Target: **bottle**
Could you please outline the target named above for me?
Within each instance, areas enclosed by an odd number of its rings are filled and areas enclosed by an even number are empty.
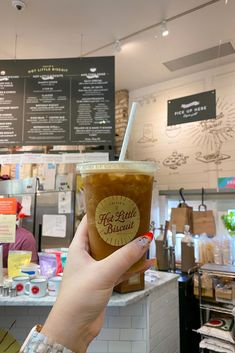
[[[194,242],[192,237],[189,231],[189,225],[185,225],[184,228],[184,237],[182,238],[181,245],[181,271],[186,273],[195,266],[195,261],[194,246]]]
[[[176,270],[175,250],[176,242],[176,225],[174,224],[172,224],[172,229],[171,227],[172,232],[171,239],[171,244],[169,247],[169,241],[168,239],[169,256],[169,267],[171,271],[171,272],[175,272]]]
[[[166,235],[167,235],[167,225],[165,226],[165,230],[162,224],[160,227],[160,233],[155,242],[156,244],[156,251],[157,265],[157,269],[161,271],[168,271],[169,267],[168,252],[168,247]]]

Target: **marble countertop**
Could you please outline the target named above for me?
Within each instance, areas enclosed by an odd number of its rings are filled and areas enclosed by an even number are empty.
[[[172,281],[177,281],[177,280],[179,276],[176,274],[163,272],[153,271],[146,271],[145,278],[145,289],[141,291],[132,292],[130,293],[122,294],[115,292],[113,292],[113,293],[108,304],[108,306],[124,306],[135,303],[136,302],[142,299],[150,294],[151,292],[156,291],[163,285]]]
[[[163,272],[153,271],[147,271],[145,277],[145,289],[141,291],[138,291],[130,293],[122,294],[114,292],[113,293],[109,301],[108,306],[125,306],[136,302],[140,300],[149,295],[152,291],[157,291],[159,287],[169,282],[177,280],[179,276],[176,274]],[[0,306],[52,306],[56,300],[56,298],[48,295],[44,297],[40,298],[32,298],[26,295],[14,297],[6,297],[0,296]]]

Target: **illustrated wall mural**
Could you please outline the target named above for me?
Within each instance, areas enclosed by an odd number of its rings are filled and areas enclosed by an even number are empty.
[[[196,146],[202,146],[203,151],[196,151],[196,159],[204,163],[210,163],[221,164],[225,160],[231,158],[231,156],[222,152],[223,148],[223,144],[234,137],[235,115],[235,105],[233,102],[229,103],[225,98],[218,97],[216,106],[217,108],[217,114],[216,119],[207,120],[199,122],[195,127],[191,128],[191,135],[193,142]],[[206,151],[204,154],[203,150]]]
[[[217,181],[218,177],[235,176],[235,66],[233,72],[224,70],[223,74],[217,75],[203,74],[193,81],[189,78],[187,83],[175,85],[173,88],[168,88],[159,92],[156,84],[156,92],[147,94],[148,88],[145,89],[145,95],[137,95],[131,99],[139,102],[136,118],[131,136],[130,145],[128,151],[128,159],[151,160],[158,163],[157,181],[160,189],[176,189],[182,186],[189,189],[208,188],[217,188]],[[202,92],[211,89],[216,89],[216,118],[213,119],[171,126],[167,126],[167,100],[185,96]],[[148,89],[153,91],[153,86]]]
[[[185,156],[184,154],[180,153],[176,152],[178,151],[173,151],[171,155],[169,156],[162,162],[165,167],[169,167],[171,169],[178,169],[182,164],[186,164],[187,162],[187,158],[189,158],[189,156]]]
[[[144,124],[141,138],[136,142],[138,143],[142,143],[144,144],[149,142],[152,143],[157,141],[157,138],[155,137],[154,136],[153,124]]]

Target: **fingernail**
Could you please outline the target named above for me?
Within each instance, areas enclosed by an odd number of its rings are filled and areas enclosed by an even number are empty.
[[[150,240],[151,242],[152,240],[154,236],[155,235],[151,232],[149,232],[145,234],[144,237],[148,237]]]
[[[149,246],[149,245],[151,242],[153,238],[153,234],[152,233],[148,233],[143,236],[137,239],[137,244],[142,247],[146,247]]]

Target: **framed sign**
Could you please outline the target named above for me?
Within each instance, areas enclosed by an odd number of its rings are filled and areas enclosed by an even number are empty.
[[[114,75],[114,56],[108,57],[97,57],[62,59],[7,60],[0,60],[0,145],[67,145],[71,144],[92,145],[114,145],[115,136]]]
[[[167,124],[168,126],[187,123],[204,120],[212,119],[216,119],[216,90],[212,90],[197,94],[183,97],[171,100],[168,100],[168,115],[167,113],[168,119]]]

